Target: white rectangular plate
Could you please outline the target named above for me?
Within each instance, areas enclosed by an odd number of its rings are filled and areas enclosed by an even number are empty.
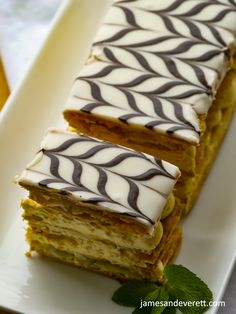
[[[22,82],[11,97],[8,103],[0,115],[0,306],[28,314],[114,314],[131,313],[131,309],[118,306],[111,301],[112,293],[119,285],[116,281],[71,267],[39,259],[30,260],[23,254],[28,250],[24,238],[24,228],[19,207],[20,199],[25,193],[11,182],[15,175],[20,172],[31,159],[38,148],[46,127],[62,125],[61,111],[72,82],[86,58],[94,34],[107,7],[108,1],[104,0],[89,1],[85,0],[66,1],[57,16],[53,24],[47,40]],[[214,291],[214,300],[219,300],[222,296],[234,263],[236,252],[236,167],[235,163],[236,157],[235,137],[236,129],[236,118],[230,129],[209,177],[206,182],[200,197],[194,209],[184,222],[184,240],[180,254],[176,262],[184,265],[199,275],[209,286]],[[209,313],[213,314],[217,310],[212,308]]]

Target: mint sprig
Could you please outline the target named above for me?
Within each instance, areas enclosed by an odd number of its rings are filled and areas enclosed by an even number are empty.
[[[113,294],[112,300],[116,303],[120,305],[131,307],[135,307],[139,306],[140,302],[140,300],[145,298],[145,296],[154,291],[158,288],[157,284],[147,281],[148,280],[142,281],[134,280],[126,283],[120,288]]]
[[[166,287],[161,287],[159,290],[159,292],[158,297],[154,300],[156,301],[163,302],[163,305],[159,304],[159,306],[156,306],[152,307],[151,314],[159,314],[163,312],[165,310],[166,306],[165,304],[164,306],[164,302],[169,300],[169,296],[168,291],[164,288]]]
[[[167,292],[164,287],[157,286],[157,288],[153,291],[149,293],[144,297],[143,304],[146,304],[147,306],[144,306],[140,307],[140,300],[139,298],[139,303],[138,305],[133,312],[133,314],[158,314],[162,313],[166,306],[162,305],[158,306],[160,307],[156,307],[148,306],[148,305],[150,301],[153,302],[157,301],[155,300],[164,301],[168,301],[169,297],[168,293]]]
[[[186,268],[182,266],[174,265],[167,265],[164,270],[164,275],[168,281],[167,283],[168,289],[172,295],[174,295],[176,299],[186,302],[184,306],[178,306],[182,313],[194,314],[197,313],[204,313],[209,307],[209,302],[213,300],[213,295],[211,291],[205,283],[192,272]],[[194,301],[199,306],[189,306],[186,304],[190,301]]]
[[[186,268],[180,265],[176,265],[172,264],[165,267],[164,272],[164,284],[160,285],[157,283],[153,283],[146,280],[144,281],[133,280],[126,283],[117,290],[113,295],[112,300],[118,304],[131,307],[136,307],[132,314],[176,314],[177,307],[182,313],[195,314],[201,314],[206,312],[209,307],[209,302],[213,300],[213,294],[206,284],[192,272]]]

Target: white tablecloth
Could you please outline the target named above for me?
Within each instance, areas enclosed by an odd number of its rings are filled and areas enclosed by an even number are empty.
[[[62,0],[0,0],[0,40],[1,54],[11,89],[13,89],[27,68],[41,44],[47,32],[49,24],[51,20]],[[218,314],[236,314],[236,268],[235,268],[224,296],[223,299],[226,303],[226,307],[218,310]]]

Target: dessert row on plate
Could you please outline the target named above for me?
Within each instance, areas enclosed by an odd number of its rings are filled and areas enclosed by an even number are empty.
[[[69,125],[67,130],[48,129],[38,154],[18,178],[18,183],[29,191],[29,197],[22,200],[23,216],[28,222],[27,238],[32,252],[120,279],[147,279],[161,282],[163,267],[174,259],[181,245],[181,228],[178,224],[181,217],[192,208],[230,122],[236,105],[236,72],[235,68],[236,3],[231,0],[212,1],[194,0],[125,0],[113,2],[94,40],[88,60],[75,80],[63,113]]]

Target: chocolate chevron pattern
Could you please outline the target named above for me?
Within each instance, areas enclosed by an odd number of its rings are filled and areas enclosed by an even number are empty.
[[[218,3],[221,3],[227,5],[236,7],[236,0],[211,0]]]
[[[230,6],[236,6],[236,0],[207,0],[209,3],[209,1],[215,3],[222,4]],[[134,6],[139,2],[140,5],[141,1],[139,0],[114,0],[114,3],[117,4],[128,4],[132,6],[133,3],[134,5]],[[142,3],[143,7],[145,4],[145,7],[150,7],[151,4],[152,6],[152,3],[149,3],[153,0],[143,0]],[[198,2],[204,2],[200,0],[199,0]]]
[[[99,141],[89,137],[72,133],[54,130],[50,130],[43,141],[41,150],[19,179],[19,183],[26,183],[41,186],[45,188],[56,190],[60,190],[60,193],[65,193],[82,202],[91,203],[100,207],[100,209],[116,212],[120,214],[132,217],[145,224],[152,226],[157,222],[176,181],[180,174],[178,168],[168,163],[148,155],[106,142]]]
[[[201,106],[210,106],[212,99],[210,96],[210,91],[206,88],[200,87],[179,79],[167,78],[167,77],[155,75],[151,73],[145,73],[129,68],[118,65],[110,64],[102,61],[100,62],[96,62],[86,65],[82,70],[79,77],[80,80],[91,81],[93,83],[97,81],[116,88],[125,93],[136,92],[149,97],[158,96],[164,99],[175,100],[185,102],[193,105],[197,103]]]
[[[228,4],[235,5],[235,1],[231,0],[210,1],[202,0],[167,0],[163,1],[143,0],[138,0],[134,1],[121,1],[117,4],[126,6],[130,8],[133,7],[141,9],[146,11],[151,12],[160,16],[169,17],[175,17],[187,23],[188,27],[193,26],[195,21],[206,24],[209,26],[214,25],[227,29],[235,33],[236,31],[236,12],[233,7],[229,7],[224,5],[225,1]],[[174,31],[176,31],[175,26],[170,22],[166,22],[167,29],[172,26]],[[197,33],[197,28],[193,31]],[[189,20],[191,24],[188,24]]]
[[[104,24],[96,36],[94,46],[114,46],[136,50],[139,50],[152,53],[158,56],[170,56],[175,57],[185,62],[195,63],[207,66],[215,70],[222,71],[227,67],[226,61],[227,55],[227,49],[214,46],[214,45],[193,39],[170,34],[134,28],[129,28],[116,25],[106,25]]]
[[[125,69],[115,67],[105,63],[105,70],[113,71],[112,76],[103,72],[102,77],[100,72],[102,62],[96,62],[99,66],[99,70],[91,76],[85,69],[90,67],[94,72],[94,62],[89,66],[87,65],[81,73],[80,77],[76,80],[71,96],[66,105],[66,110],[84,112],[112,119],[118,119],[119,121],[133,125],[142,125],[147,128],[159,132],[164,133],[173,134],[177,137],[185,137],[190,141],[195,142],[199,141],[200,132],[198,118],[194,106],[177,100],[166,99],[155,94],[157,91],[156,77],[145,74],[142,72],[130,70],[130,73],[126,70],[124,74],[116,71]],[[202,93],[201,89],[196,89],[197,94],[191,94],[191,90],[188,84],[186,90],[182,91],[182,85],[177,86],[178,95],[184,95],[194,98],[199,96],[198,91]],[[158,88],[159,93],[162,89],[163,93],[173,85],[168,81]],[[132,88],[137,90],[143,88],[149,88],[145,93],[132,90]],[[117,77],[122,78],[123,81],[114,81]],[[152,95],[149,87],[155,88]],[[145,87],[147,83],[147,79],[150,83]],[[173,88],[176,88],[175,84]]]
[[[187,83],[200,87],[213,94],[218,87],[224,74],[212,69],[194,63],[186,62],[174,57],[165,55],[156,55],[151,53],[128,48],[108,46],[104,47],[93,47],[92,52],[93,56],[98,60],[121,65],[130,68],[130,67],[141,71],[152,73],[160,77],[176,78],[184,81]]]
[[[235,7],[236,5],[236,0],[209,0],[207,1],[211,1],[215,3],[223,4],[228,6]]]
[[[167,0],[163,1],[147,0],[123,0],[114,2],[106,18],[95,39],[91,53],[91,58],[80,74],[75,83],[64,111],[90,114],[105,120],[121,122],[134,126],[148,128],[157,133],[168,134],[191,143],[200,143],[200,128],[199,115],[207,114],[217,91],[231,64],[235,48],[236,17],[235,0],[187,0]]]
[[[190,18],[187,11],[186,16],[182,14],[180,15],[176,14],[172,15],[172,9],[161,9],[166,6],[164,1],[156,1],[155,10],[149,10],[147,5],[141,5],[141,8],[136,8],[135,5],[131,6],[119,4],[114,4],[107,15],[104,23],[122,25],[128,27],[132,27],[152,30],[158,32],[165,32],[186,37],[194,38],[204,42],[208,42],[218,47],[227,47],[233,54],[234,35],[229,31],[223,28],[210,23],[204,23],[192,20],[191,15]],[[191,10],[192,12],[197,5],[195,1],[191,1]],[[209,4],[204,3],[204,8],[208,10]],[[205,16],[205,10],[200,10],[201,15]],[[175,1],[178,2],[178,7],[184,3],[182,2]],[[222,10],[222,5],[218,5]],[[160,6],[160,10],[156,9]],[[235,13],[235,19],[236,17],[236,11]],[[214,8],[215,4],[213,4]]]

